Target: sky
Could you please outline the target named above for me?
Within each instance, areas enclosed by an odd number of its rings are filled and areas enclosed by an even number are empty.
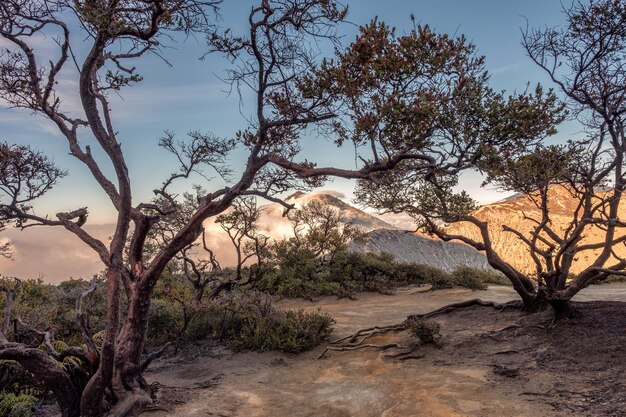
[[[252,113],[250,95],[229,94],[227,85],[221,79],[229,64],[223,57],[212,55],[200,60],[207,50],[204,38],[200,35],[186,39],[178,38],[163,52],[171,66],[154,56],[144,58],[136,65],[144,81],[112,97],[113,120],[126,157],[134,187],[134,202],[150,200],[152,193],[176,166],[172,157],[156,145],[165,130],[173,131],[181,139],[191,130],[211,132],[219,136],[232,137],[237,131],[246,127],[246,116]],[[479,53],[486,56],[486,66],[491,75],[490,84],[496,89],[511,92],[524,90],[529,82],[533,85],[538,82],[550,85],[544,74],[529,60],[520,44],[521,30],[528,23],[530,27],[554,26],[563,22],[561,1],[555,0],[350,0],[348,22],[339,28],[345,45],[353,40],[359,25],[367,23],[375,17],[397,28],[398,33],[408,32],[412,26],[410,15],[439,32],[458,35],[463,34],[477,46]],[[112,207],[85,167],[68,155],[67,144],[50,121],[22,110],[9,108],[0,102],[0,140],[15,143],[28,143],[53,158],[57,165],[68,171],[68,176],[54,189],[35,204],[36,214],[53,216],[57,212],[88,206],[90,213],[89,225],[108,224],[114,219]],[[354,167],[354,156],[350,147],[338,151],[332,142],[310,136],[304,142],[302,157],[321,165],[342,164],[346,167]],[[219,25],[236,31],[245,28],[247,12],[254,2],[247,0],[224,0]],[[481,178],[474,173],[462,177],[460,186],[481,203],[497,201],[505,196],[495,190],[479,189]],[[77,81],[68,72],[60,81],[58,88],[62,95],[62,106],[74,114],[80,114]],[[336,180],[323,187],[335,189],[351,198],[354,182],[347,180]],[[576,125],[563,125],[558,141],[577,133]],[[233,167],[242,166],[245,154],[235,153],[229,161]],[[50,39],[41,39],[38,51],[46,55]],[[81,33],[75,33],[75,39],[81,40]]]

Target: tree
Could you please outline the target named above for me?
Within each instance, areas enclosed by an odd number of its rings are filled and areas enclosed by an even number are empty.
[[[626,12],[622,1],[575,2],[565,10],[567,27],[525,31],[523,44],[532,60],[546,72],[567,100],[569,109],[585,127],[588,133],[586,138],[560,145],[504,146],[488,148],[474,166],[486,174],[486,183],[507,191],[526,194],[536,207],[538,215],[526,215],[529,231],[504,225],[503,230],[516,236],[524,245],[536,268],[533,274],[524,273],[502,258],[493,247],[490,225],[471,213],[476,204],[464,193],[455,193],[456,176],[451,176],[432,182],[411,182],[411,171],[397,172],[384,179],[385,193],[376,193],[365,184],[361,189],[363,199],[380,208],[412,213],[426,231],[442,239],[462,241],[485,253],[490,264],[509,278],[528,310],[534,311],[549,303],[553,308],[556,320],[573,315],[569,300],[584,288],[613,274],[624,274],[626,260],[615,251],[615,246],[624,244],[626,237],[618,212],[624,188],[624,151],[625,92]],[[575,202],[568,221],[560,227],[554,223],[553,194],[558,187]],[[454,222],[469,222],[477,228],[479,239],[449,234],[442,225]],[[574,273],[571,266],[584,254],[592,257],[580,272]],[[600,241],[590,242],[584,238],[591,233],[601,235]],[[520,120],[523,124],[528,118],[520,113]]]
[[[258,227],[258,221],[262,213],[262,209],[258,207],[256,199],[251,197],[247,197],[238,200],[234,203],[231,211],[216,217],[216,221],[228,235],[235,249],[237,257],[237,262],[235,268],[235,276],[234,281],[226,283],[222,286],[244,285],[252,282],[258,279],[263,272],[263,265],[267,253],[269,241],[269,237],[259,232]],[[244,283],[243,278],[243,271],[244,265],[255,257],[257,262],[248,269],[248,276]],[[214,290],[212,296],[218,295]]]
[[[365,235],[354,223],[346,219],[342,212],[335,207],[327,205],[320,201],[311,201],[288,213],[293,235],[288,238],[274,241],[268,249],[268,265],[267,272],[256,287],[264,290],[286,296],[310,298],[319,295],[323,295],[339,289],[339,284],[331,281],[336,278],[334,273],[338,267],[337,259],[343,263],[349,242],[360,239]]]
[[[345,250],[350,242],[362,239],[364,235],[354,223],[346,220],[344,215],[338,210],[319,201],[311,201],[292,213],[287,214],[291,223],[294,236],[283,243],[287,247],[300,252],[307,252],[316,260],[320,266],[331,263],[338,253]]]
[[[194,287],[194,306],[199,307],[207,287],[216,283],[223,274],[221,266],[213,250],[206,245],[206,228],[202,225],[201,239],[190,243],[174,256],[168,265],[169,273],[173,275],[181,275]],[[182,201],[176,201],[174,206],[171,201],[162,196],[155,198],[153,203],[160,207],[169,206],[171,207],[168,213],[161,216],[160,221],[153,226],[147,236],[144,252],[155,252],[169,244],[181,228],[189,221],[198,208],[198,201],[197,196],[206,192],[197,186],[196,193],[184,193]]]
[[[51,160],[41,153],[33,150],[26,146],[13,146],[3,141],[0,145],[0,192],[11,200],[0,206],[0,231],[5,230],[8,220],[12,217],[13,206],[22,211],[27,211],[31,209],[30,203],[49,191],[66,173],[55,167]],[[0,244],[0,256],[11,258],[11,242]],[[18,226],[25,220],[18,219]]]
[[[63,416],[67,416],[126,415],[151,402],[151,391],[142,376],[142,357],[152,293],[167,263],[201,236],[203,222],[226,211],[237,198],[250,195],[277,201],[275,194],[288,189],[314,186],[327,176],[364,179],[405,162],[419,175],[431,176],[448,170],[455,171],[477,157],[486,143],[525,139],[545,132],[544,96],[516,97],[508,100],[488,89],[482,60],[464,38],[452,39],[421,26],[407,36],[396,38],[387,26],[374,22],[363,29],[353,45],[333,59],[316,66],[312,40],[335,39],[336,24],[345,18],[347,10],[333,0],[262,0],[248,13],[249,31],[241,35],[215,30],[210,22],[218,1],[206,0],[7,0],[0,2],[0,35],[9,45],[0,55],[0,92],[9,106],[27,109],[48,118],[65,138],[71,155],[81,162],[110,200],[116,213],[115,230],[109,242],[99,241],[83,228],[90,214],[85,207],[51,218],[37,215],[29,205],[20,205],[25,189],[2,189],[2,222],[16,222],[18,227],[38,226],[64,227],[96,252],[105,266],[108,308],[102,345],[96,346],[85,323],[79,320],[87,348],[70,351],[89,365],[85,387],[70,385],[68,373],[48,354],[0,337],[0,357],[17,360],[55,391]],[[160,48],[174,32],[207,33],[210,49],[232,59],[231,81],[238,88],[249,88],[255,95],[254,120],[233,138],[219,138],[207,133],[193,132],[187,141],[178,141],[169,133],[159,143],[176,157],[181,166],[155,192],[166,204],[132,203],[133,188],[108,96],[142,80],[134,65],[142,55],[164,52]],[[145,249],[150,229],[180,206],[170,189],[173,183],[187,178],[203,167],[225,177],[227,184],[197,196],[197,208],[167,243],[155,251]],[[357,168],[319,167],[309,161],[297,161],[302,133],[315,127],[339,144],[352,140],[361,160]],[[63,93],[56,89],[61,73],[74,75],[84,116],[76,116],[64,110]],[[224,159],[236,148],[247,152],[246,165],[235,172],[228,171]],[[537,113],[536,119],[525,119],[522,130],[514,117],[501,124],[499,114],[520,112]],[[33,43],[42,40],[50,43],[44,59]],[[129,307],[120,312],[120,291],[124,291]],[[87,52],[83,57],[74,46],[76,39]],[[44,172],[56,172],[59,178],[58,169],[46,164]],[[100,149],[93,151],[85,141],[90,140]]]

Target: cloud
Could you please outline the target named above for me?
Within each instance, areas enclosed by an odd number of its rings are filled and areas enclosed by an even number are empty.
[[[510,64],[509,64],[494,68],[494,69],[489,71],[491,75],[496,75],[500,74],[517,69],[527,62],[523,61],[520,61]]]
[[[71,233],[62,228],[50,227],[32,227],[22,231],[15,229],[8,229],[3,232],[3,239],[8,239],[13,242],[14,250],[14,261],[4,259],[0,260],[0,267],[5,275],[10,275],[25,278],[41,278],[51,282],[59,282],[70,277],[82,277],[87,278],[101,271],[103,266],[95,252],[83,243]],[[112,225],[103,225],[101,226],[87,226],[86,230],[96,237],[106,242],[113,229]]]
[[[10,229],[3,231],[0,241],[9,240],[13,242],[15,250],[15,261],[0,259],[0,268],[4,274],[25,278],[34,278],[39,277],[51,282],[59,282],[70,277],[80,277],[87,278],[101,271],[103,266],[96,253],[71,233],[62,228],[46,227],[32,227],[24,230]],[[293,235],[291,223],[283,215],[284,209],[280,204],[272,203],[261,206],[262,214],[258,224],[261,233],[273,239],[281,240]],[[222,267],[233,266],[236,262],[236,252],[226,232],[212,218],[205,222],[207,246],[213,250]],[[113,224],[86,225],[85,230],[106,244],[115,229]],[[331,190],[323,190],[301,196],[292,201],[299,206],[315,199],[322,194],[329,194],[338,198],[344,198],[344,194]],[[411,220],[399,216],[384,219],[402,228],[410,228],[413,224]],[[202,251],[198,249],[198,255],[203,257]]]

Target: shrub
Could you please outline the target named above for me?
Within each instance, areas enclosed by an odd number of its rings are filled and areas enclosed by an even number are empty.
[[[320,296],[331,295],[354,298],[357,292],[370,291],[390,295],[396,287],[414,284],[430,284],[433,290],[451,288],[455,285],[478,290],[486,290],[488,284],[511,285],[508,279],[495,272],[468,267],[460,267],[451,274],[429,265],[401,263],[394,261],[393,256],[387,253],[378,254],[372,253],[364,254],[346,251],[338,251],[332,259],[319,259],[310,251],[297,248],[291,241],[277,242],[273,250],[273,259],[269,269],[262,279],[253,284],[256,289],[287,297],[301,297],[307,299]]]
[[[441,332],[441,326],[438,322],[413,316],[411,316],[404,322],[408,332],[413,336],[418,338],[421,344],[433,344],[439,346],[441,345],[442,337]]]
[[[330,335],[334,321],[328,314],[314,313],[302,311],[284,311],[276,308],[270,296],[256,291],[248,292],[235,291],[224,295],[211,303],[206,311],[197,321],[203,321],[210,334],[215,337],[229,342],[234,349],[271,350],[279,350],[289,352],[299,352],[309,349],[318,344]],[[190,327],[197,327],[197,323]]]
[[[55,298],[56,311],[53,321],[54,332],[55,338],[61,339],[69,345],[79,345],[83,343],[82,336],[76,324],[76,301],[79,296],[87,287],[90,283],[88,281],[80,279],[71,279],[62,282],[56,287]],[[103,278],[99,278],[97,289],[84,299],[82,308],[89,320],[90,326],[93,332],[98,332],[104,329],[104,323],[107,305],[105,295],[105,286]]]
[[[483,280],[482,271],[473,268],[465,267],[461,267],[452,272],[452,282],[457,285],[474,290],[487,290],[487,284]]]
[[[431,284],[433,290],[437,290],[441,289],[452,288],[453,284],[450,274],[437,268],[428,265],[418,264],[413,265],[409,265],[415,269],[416,273],[423,277],[425,283]]]
[[[288,251],[285,243],[279,243],[280,253],[275,251],[275,258],[271,268],[260,281],[253,284],[256,289],[287,297],[300,297],[308,299],[319,296],[330,295],[353,298],[357,292],[368,291],[390,294],[395,287],[412,284],[435,283],[440,281],[446,283],[445,287],[451,287],[449,276],[438,269],[424,265],[398,263],[394,261],[392,255],[371,253],[363,254],[346,251],[338,251],[333,258],[324,260],[318,259],[309,251],[297,250]]]
[[[75,305],[78,296],[90,283],[84,280],[71,279],[56,285],[45,283],[41,280],[23,280],[12,306],[12,315],[18,316],[32,327],[38,329],[51,328],[56,338],[61,339],[71,345],[76,345],[82,343],[82,337],[76,325]],[[83,309],[88,317],[92,330],[97,331],[103,329],[106,306],[104,295],[104,286],[100,285],[83,303]],[[24,334],[16,335],[20,341],[28,343],[36,343],[38,338],[32,338],[25,331]],[[14,286],[13,282],[5,279],[0,279],[0,284]],[[5,298],[4,293],[0,293],[0,305],[4,306]]]
[[[511,285],[510,281],[502,275],[491,271],[469,267],[460,267],[453,272],[451,277],[453,284],[460,286],[476,290],[486,290],[488,285],[488,284],[501,285]]]

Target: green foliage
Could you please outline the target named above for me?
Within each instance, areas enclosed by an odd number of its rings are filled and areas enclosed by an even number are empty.
[[[41,388],[41,383],[29,372],[24,369],[18,362],[10,360],[0,360],[0,391],[2,392],[18,394],[27,388],[33,388],[38,392]]]
[[[423,155],[425,159],[405,160],[391,170],[378,173],[372,178],[359,181],[356,193],[358,200],[376,209],[408,212],[419,216],[454,221],[471,210],[475,204],[466,193],[454,191],[459,173],[468,168],[484,169],[476,163],[490,156],[504,155],[509,149],[524,149],[555,133],[555,126],[564,119],[563,106],[552,91],[545,92],[539,85],[534,91],[507,96],[490,88],[483,57],[477,55],[475,46],[463,36],[453,37],[436,33],[430,27],[418,25],[412,32],[399,36],[388,26],[375,20],[362,28],[355,42],[344,52],[338,52],[337,60],[325,61],[316,77],[306,84],[311,90],[317,81],[317,89],[328,90],[344,98],[350,111],[351,125],[340,123],[334,125],[341,142],[350,140],[358,144],[368,143],[374,136],[385,155],[407,152]],[[428,160],[433,169],[426,167],[423,160]]]
[[[411,316],[406,319],[405,325],[407,330],[412,336],[417,337],[422,344],[433,344],[439,347],[442,343],[441,326],[438,322],[421,318],[415,316]]]
[[[155,289],[151,306],[149,325],[147,336],[147,343],[150,345],[162,345],[168,342],[175,341],[182,337],[185,332],[188,325],[198,307],[194,305],[194,292],[192,286],[189,281],[181,277],[174,276],[169,274],[163,274],[159,280]]]
[[[11,392],[0,392],[0,416],[7,417],[28,417],[32,416],[34,407],[38,401],[36,397],[27,393],[16,394]]]
[[[392,256],[385,254],[380,255],[372,254],[364,255],[346,251],[337,252],[334,258],[327,263],[321,264],[311,251],[299,249],[288,241],[276,243],[275,250],[275,268],[267,273],[262,279],[255,284],[256,288],[283,296],[308,298],[327,295],[334,295],[352,297],[356,293],[362,291],[373,291],[389,294],[394,286],[408,283],[421,283],[420,278],[413,269],[394,262]]]
[[[164,276],[157,286],[151,309],[147,344],[158,346],[168,342],[181,340],[192,341],[210,338],[216,338],[228,342],[230,346],[236,349],[267,350],[278,350],[292,352],[298,352],[309,349],[318,344],[331,333],[333,320],[329,315],[299,311],[283,311],[276,308],[271,297],[257,291],[242,292],[238,290],[224,293],[217,298],[198,305],[194,303],[191,287],[187,281],[171,276]]]
[[[486,290],[488,285],[488,284],[499,285],[511,285],[510,281],[502,275],[494,271],[490,271],[468,267],[459,267],[451,275],[451,280],[453,284],[463,287],[475,290]]]
[[[571,143],[566,145],[535,146],[531,148],[523,147],[519,149],[509,149],[505,151],[500,150],[484,156],[479,164],[481,168],[487,175],[483,185],[494,185],[500,189],[530,194],[547,189],[550,185],[574,182],[581,179],[577,178],[577,165],[587,150]]]
[[[32,327],[40,329],[52,328],[56,339],[62,340],[71,345],[82,343],[82,338],[79,330],[76,325],[76,318],[75,309],[77,296],[89,285],[88,281],[77,279],[71,279],[56,285],[46,283],[41,280],[23,280],[20,289],[16,295],[12,307],[12,315],[18,316]],[[99,285],[95,292],[83,301],[83,309],[89,318],[92,330],[98,331],[104,328],[104,320],[106,305],[103,285]],[[12,287],[13,283],[7,279],[0,279],[0,285]],[[4,293],[0,293],[0,302],[3,306],[6,297]]]
[[[487,285],[482,278],[482,272],[475,269],[466,267],[462,267],[455,270],[452,274],[452,281],[456,284],[460,286],[474,290],[487,290]]]
[[[512,286],[512,282],[504,275],[494,271],[493,272],[481,270],[476,271],[479,273],[481,278],[485,284],[493,285],[498,286]]]
[[[308,298],[330,295],[354,298],[357,292],[367,291],[391,294],[396,287],[408,285],[431,284],[434,290],[450,288],[456,285],[474,289],[486,289],[487,284],[508,285],[508,280],[495,273],[467,267],[460,268],[451,274],[427,265],[395,262],[391,254],[361,254],[344,250],[337,252],[332,260],[322,265],[312,252],[300,248],[292,242],[285,241],[274,244],[274,268],[265,274],[262,279],[253,284],[256,289],[283,296]]]
[[[90,282],[80,279],[71,279],[61,282],[56,288],[56,303],[57,309],[53,320],[55,332],[54,335],[56,339],[62,340],[69,345],[79,345],[83,342],[81,334],[76,324],[76,301],[78,297],[86,288]],[[98,332],[104,329],[104,321],[107,307],[105,291],[104,278],[98,277],[99,282],[96,290],[83,300],[82,308],[89,320],[90,327],[93,332]]]
[[[56,167],[51,159],[43,153],[34,149],[27,145],[10,144],[6,142],[0,142],[0,226],[4,227],[8,223],[13,222],[19,227],[25,224],[27,220],[19,216],[14,216],[14,212],[29,212],[32,207],[32,202],[39,198],[52,188],[59,180],[65,176],[66,172]]]
[[[237,291],[225,294],[211,303],[205,313],[198,316],[197,321],[202,321],[205,327],[213,337],[228,341],[233,348],[238,349],[269,350],[279,350],[289,352],[299,352],[309,349],[318,344],[330,335],[334,321],[328,314],[300,311],[283,311],[275,307],[270,296],[256,291],[246,293]],[[195,323],[192,328],[197,327],[199,323]]]

